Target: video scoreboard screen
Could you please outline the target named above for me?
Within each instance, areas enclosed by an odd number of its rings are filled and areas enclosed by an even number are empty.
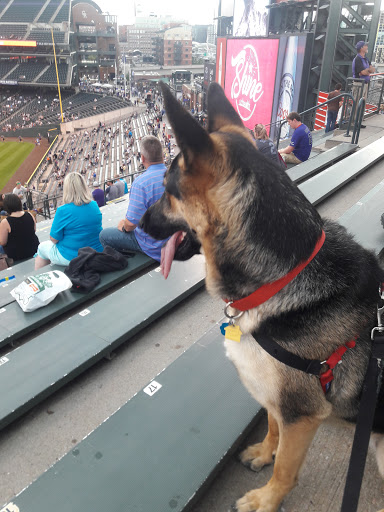
[[[0,46],[15,47],[34,47],[38,46],[36,41],[10,40],[1,40],[0,38]]]

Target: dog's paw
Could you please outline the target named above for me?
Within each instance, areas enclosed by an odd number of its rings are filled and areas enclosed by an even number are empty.
[[[274,460],[274,454],[266,450],[262,443],[258,443],[260,444],[253,445],[249,447],[245,450],[239,454],[239,459],[241,463],[253,471],[259,472],[264,466],[272,464]]]
[[[236,512],[278,512],[279,508],[279,504],[273,503],[268,500],[265,495],[262,489],[258,489],[250,491],[240,498],[232,508]]]

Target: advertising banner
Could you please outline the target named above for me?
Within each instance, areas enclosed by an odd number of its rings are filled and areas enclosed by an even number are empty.
[[[271,120],[275,83],[276,66],[279,43],[279,39],[228,39],[227,44],[227,50],[225,72],[225,93],[247,128],[253,129],[256,123],[269,124]]]
[[[268,0],[235,0],[234,6],[233,23],[233,35],[237,37],[263,36],[267,36],[268,24],[268,10],[266,6],[269,4]]]
[[[274,104],[272,118],[275,122],[286,119],[287,115],[291,112],[301,110],[305,105],[300,103],[300,99],[305,99],[301,93],[304,65],[304,61],[307,43],[307,37],[305,36],[284,36],[280,37],[280,45],[278,55],[276,74],[276,84],[274,96]],[[287,123],[283,125],[281,133],[281,139],[289,138],[289,126]],[[278,133],[272,126],[272,136]]]
[[[224,89],[225,69],[226,55],[227,39],[225,38],[217,38],[217,43],[216,66],[216,82]]]

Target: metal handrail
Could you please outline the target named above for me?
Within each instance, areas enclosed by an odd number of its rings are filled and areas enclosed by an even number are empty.
[[[303,116],[324,106],[338,98],[344,97],[344,100],[342,114],[342,119],[344,114],[346,101],[347,96],[352,102],[352,112],[349,120],[347,129],[346,136],[349,136],[349,132],[352,118],[354,114],[355,108],[355,100],[351,93],[343,93],[335,97],[322,103],[308,109],[303,112],[299,113],[300,116]],[[288,121],[286,120],[280,122],[279,130],[278,130],[276,146],[278,150],[280,140],[281,130],[282,126]]]

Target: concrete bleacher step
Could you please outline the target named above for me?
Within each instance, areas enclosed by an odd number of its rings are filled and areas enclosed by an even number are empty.
[[[133,257],[129,259],[127,268],[121,271],[109,272],[101,275],[101,281],[92,291],[87,294],[72,293],[69,289],[61,293],[48,305],[27,314],[23,312],[21,308],[10,293],[10,290],[14,288],[29,276],[43,273],[44,269],[32,270],[30,261],[22,263],[10,270],[0,273],[4,276],[12,274],[16,276],[14,280],[4,283],[0,288],[0,314],[1,318],[0,333],[0,348],[8,345],[19,339],[24,335],[32,332],[43,325],[83,304],[112,287],[120,283],[141,271],[156,264],[153,260],[140,252]],[[64,270],[59,266],[49,266],[44,271],[56,270]]]
[[[356,151],[357,144],[343,143],[329,150],[319,154],[300,164],[291,167],[287,169],[286,173],[295,183],[299,183],[304,180],[319,172]]]
[[[358,242],[368,249],[372,250],[379,253],[384,246],[384,229],[381,223],[381,216],[384,212],[384,180],[372,189],[364,196],[352,207],[339,218],[339,223],[346,227],[349,231],[353,233],[357,242]]]
[[[238,439],[260,420],[260,407],[248,393],[239,380],[235,369],[225,355],[222,344],[223,338],[217,325],[156,377],[144,390],[140,391],[114,414],[34,482],[11,501],[13,505],[30,512],[87,512],[116,512],[137,510],[142,512],[181,511],[187,507],[215,474],[219,465],[234,448]]]
[[[384,150],[383,137],[355,153],[348,156],[317,175],[310,178],[298,186],[310,202],[314,205],[318,204],[340,188],[363,172],[384,157]]]
[[[336,138],[328,139],[325,143],[325,149],[330,149],[336,147],[341,144],[345,143],[346,140],[348,140],[345,136],[343,141],[341,138]]]
[[[158,268],[149,272],[71,317],[5,355],[1,361],[0,383],[3,398],[0,404],[0,428],[4,427],[82,372],[110,353],[156,319],[204,285],[205,277],[205,264],[203,256],[196,256],[186,264],[175,262],[172,272],[166,283]],[[15,323],[19,324],[37,313],[41,313],[52,304],[60,305],[62,293],[48,306],[26,315],[17,304]],[[127,304],[127,309],[121,309],[121,304]],[[120,316],[115,315],[120,309]]]

